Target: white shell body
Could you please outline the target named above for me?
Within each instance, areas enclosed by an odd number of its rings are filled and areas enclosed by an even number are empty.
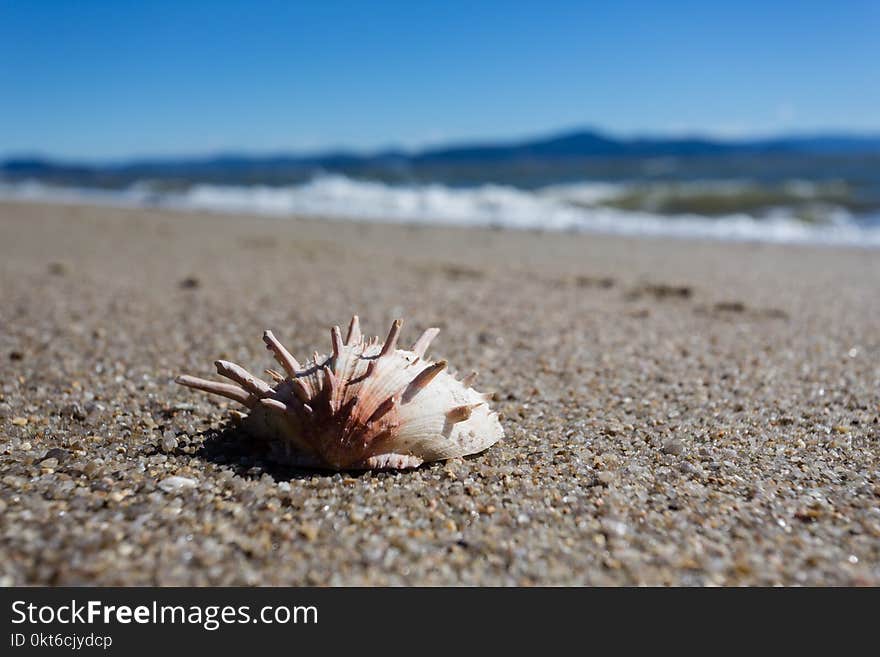
[[[492,395],[481,394],[469,386],[476,373],[460,381],[446,371],[446,361],[433,362],[423,355],[438,329],[427,329],[410,351],[396,348],[401,322],[395,321],[385,342],[363,340],[357,316],[353,318],[345,342],[337,326],[330,331],[334,350],[329,355],[316,354],[301,366],[268,330],[263,338],[288,376],[269,370],[275,385],[264,382],[237,365],[223,361],[215,362],[219,373],[235,382],[236,386],[182,375],[176,379],[179,384],[235,399],[250,409],[242,425],[253,436],[270,441],[276,459],[292,464],[341,470],[413,468],[427,462],[479,453],[498,441],[504,435],[497,414],[488,407]]]

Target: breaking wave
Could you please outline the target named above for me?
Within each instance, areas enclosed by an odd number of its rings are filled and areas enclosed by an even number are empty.
[[[880,246],[880,220],[858,220],[843,207],[826,207],[822,221],[803,221],[790,207],[780,206],[758,216],[740,211],[711,216],[694,212],[672,213],[625,207],[633,195],[633,186],[626,183],[581,182],[527,190],[505,185],[489,184],[468,188],[449,187],[441,184],[393,185],[380,182],[356,180],[340,175],[321,175],[301,184],[285,186],[195,184],[183,189],[168,189],[144,181],[118,191],[52,186],[33,181],[0,184],[0,198],[24,201],[101,204],[280,216],[304,216],[370,221],[588,232],[727,240]],[[794,194],[810,197],[810,183],[793,183]]]

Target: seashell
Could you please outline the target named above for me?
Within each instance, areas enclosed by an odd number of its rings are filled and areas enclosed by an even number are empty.
[[[262,338],[286,374],[267,370],[274,383],[270,385],[233,362],[216,360],[217,372],[234,383],[217,382],[185,375],[176,378],[178,384],[238,401],[250,410],[242,419],[242,427],[253,436],[270,441],[275,459],[295,465],[343,470],[418,468],[422,463],[479,453],[498,441],[504,434],[497,414],[488,407],[492,394],[481,394],[471,387],[477,372],[459,380],[446,371],[447,361],[433,361],[424,356],[440,329],[428,328],[408,351],[397,347],[402,321],[396,320],[383,344],[377,337],[366,341],[361,333],[358,316],[353,316],[345,341],[338,326],[331,330],[332,354],[317,354],[301,365],[267,329]]]

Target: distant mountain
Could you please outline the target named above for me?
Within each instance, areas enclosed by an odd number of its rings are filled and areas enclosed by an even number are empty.
[[[516,144],[493,144],[432,149],[412,156],[413,161],[491,161],[525,159],[587,158],[598,157],[678,157],[766,153],[841,154],[864,153],[880,153],[880,136],[851,136],[821,135],[805,137],[783,137],[760,140],[735,140],[725,141],[694,137],[682,138],[655,138],[641,137],[629,139],[613,138],[594,131],[578,131],[537,140],[532,140]]]
[[[286,154],[252,156],[234,153],[208,157],[144,159],[112,164],[66,163],[37,158],[11,158],[0,162],[0,179],[11,180],[35,179],[62,184],[117,186],[145,179],[176,184],[202,181],[232,184],[279,184],[304,180],[320,170],[384,179],[433,179],[457,182],[492,179],[500,170],[508,180],[518,172],[533,177],[535,171],[551,171],[556,178],[566,171],[592,172],[601,162],[602,170],[623,171],[652,158],[696,159],[714,161],[739,158],[857,156],[880,156],[880,136],[822,135],[781,137],[756,140],[720,140],[696,137],[688,138],[639,137],[626,139],[609,136],[593,130],[580,130],[539,139],[505,143],[466,144],[426,149],[418,152],[388,151],[366,155],[341,151],[308,155]]]

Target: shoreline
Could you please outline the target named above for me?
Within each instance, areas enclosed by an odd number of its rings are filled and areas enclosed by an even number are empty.
[[[880,518],[877,514],[880,364],[880,263],[870,249],[356,222],[2,201],[0,207],[0,357],[2,368],[0,483],[0,584],[512,585],[595,584],[880,584]],[[269,327],[298,355],[328,349],[328,329],[358,312],[368,334],[384,334],[390,320],[402,315],[407,342],[429,325],[442,328],[432,351],[457,370],[478,369],[478,389],[497,391],[506,439],[482,454],[403,473],[327,474],[274,467],[259,450],[222,430],[228,407],[170,383],[181,372],[211,377],[213,360],[225,356],[257,371],[271,365],[259,335]],[[197,482],[191,489],[166,492],[158,483],[175,475]]]
[[[726,243],[802,244],[814,246],[880,248],[880,224],[842,212],[826,222],[801,221],[781,207],[762,219],[745,213],[706,216],[698,214],[665,214],[636,209],[623,209],[599,202],[584,205],[576,199],[554,198],[561,193],[558,188],[548,196],[513,187],[488,185],[472,188],[450,188],[432,185],[397,186],[330,176],[298,185],[282,187],[198,184],[185,191],[152,191],[137,184],[122,190],[56,187],[33,181],[34,192],[13,184],[6,190],[0,182],[0,202],[91,206],[153,211],[260,216],[283,220],[310,219],[409,226],[476,228],[628,237],[716,241]]]

